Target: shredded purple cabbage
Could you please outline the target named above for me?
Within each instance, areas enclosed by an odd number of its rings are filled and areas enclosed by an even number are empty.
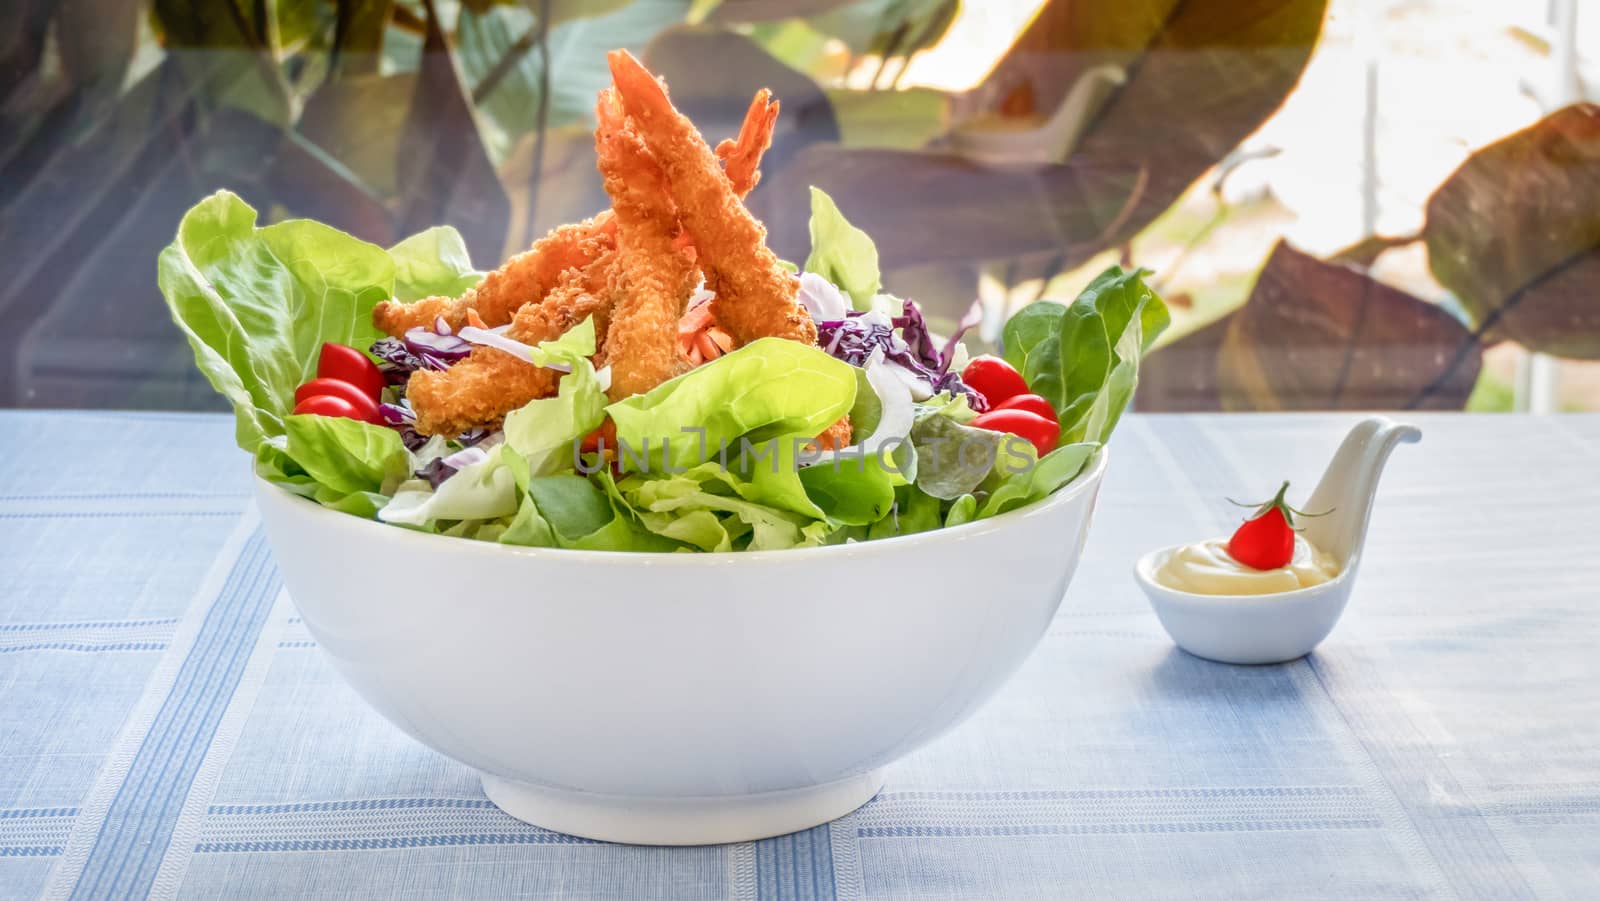
[[[415,428],[416,416],[405,399],[406,386],[412,373],[423,370],[442,371],[467,357],[473,346],[454,334],[443,318],[436,318],[432,330],[418,327],[407,330],[402,338],[386,337],[374,342],[370,348],[388,385],[396,389],[393,393],[396,403],[381,403],[378,409],[384,422],[399,432],[408,449],[415,451],[427,441]],[[462,437],[465,444],[475,443],[488,433],[481,429]]]
[[[453,334],[443,319],[436,319],[433,330],[417,327],[407,330],[402,338],[385,337],[373,343],[370,350],[379,360],[379,368],[390,385],[403,386],[412,373],[419,370],[443,371],[470,354],[473,345]]]
[[[434,490],[467,466],[488,459],[488,452],[480,447],[470,446],[450,454],[433,459],[414,473],[418,478],[426,479]]]
[[[938,348],[935,347],[919,307],[910,298],[902,301],[902,314],[892,320],[895,327],[900,329],[901,335],[911,354],[927,368],[936,371],[942,371],[945,363]]]
[[[380,403],[377,411],[384,422],[399,433],[408,450],[415,451],[420,449],[428,440],[415,429],[416,414],[402,398],[401,403]]]
[[[432,368],[423,359],[411,353],[404,341],[388,336],[373,343],[369,350],[378,360],[378,367],[385,377],[387,384],[396,386],[404,385],[412,373],[420,369]]]
[[[898,366],[925,385],[930,395],[948,392],[965,396],[973,409],[982,412],[989,408],[981,394],[964,384],[958,373],[948,371],[949,358],[934,345],[920,310],[911,299],[903,300],[902,315],[890,318],[881,314],[847,311],[844,319],[817,321],[820,346],[834,357],[862,367],[875,350],[882,349],[885,361]]]

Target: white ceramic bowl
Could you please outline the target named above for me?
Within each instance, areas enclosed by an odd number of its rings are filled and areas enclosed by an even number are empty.
[[[1201,595],[1169,588],[1156,581],[1155,574],[1179,547],[1160,548],[1143,556],[1135,566],[1135,576],[1166,631],[1184,651],[1210,660],[1235,664],[1264,664],[1286,662],[1309,654],[1334,628],[1349,600],[1359,569],[1380,476],[1393,450],[1401,443],[1417,443],[1422,433],[1414,426],[1376,415],[1354,424],[1338,448],[1304,509],[1328,512],[1310,519],[1304,530],[1306,538],[1340,565],[1339,574],[1329,582],[1301,589],[1265,595]]]
[[[985,521],[925,534],[823,548],[731,554],[643,554],[516,548],[423,534],[330,511],[257,480],[257,500],[286,585],[309,630],[355,690],[385,717],[419,741],[479,771],[488,797],[514,817],[558,831],[613,841],[656,844],[698,844],[748,840],[807,828],[853,811],[881,788],[884,767],[967,719],[1020,666],[1047,628],[1079,560],[1106,463],[1104,451],[1077,481],[1043,502]]]
[[[1174,546],[1147,553],[1136,563],[1136,578],[1166,631],[1182,649],[1194,655],[1217,662],[1252,665],[1291,661],[1310,653],[1333,629],[1347,604],[1358,566],[1353,562],[1329,582],[1292,591],[1261,595],[1202,595],[1169,588],[1155,581],[1155,573],[1179,547]]]

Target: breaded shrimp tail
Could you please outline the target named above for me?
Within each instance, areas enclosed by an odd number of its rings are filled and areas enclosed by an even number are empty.
[[[770,92],[763,87],[755,95],[736,139],[723,140],[715,149],[716,156],[723,161],[726,175],[735,194],[742,199],[747,196],[760,181],[759,162],[770,145],[779,109],[779,102],[770,99]]]
[[[379,303],[373,310],[373,325],[392,336],[398,337],[411,327],[432,328],[436,317],[443,318],[453,330],[467,324],[467,310],[475,310],[486,326],[495,327],[509,323],[523,304],[542,300],[557,284],[568,269],[581,269],[613,246],[615,225],[608,211],[584,222],[558,227],[532,245],[531,249],[513,257],[459,298],[430,297],[411,303],[390,300]]]
[[[532,400],[554,394],[561,374],[491,346],[475,348],[466,358],[445,371],[417,371],[408,381],[407,396],[417,415],[417,429],[421,434],[454,436],[470,429],[496,426],[505,415]],[[613,299],[606,283],[616,253],[607,251],[582,270],[568,269],[556,287],[540,302],[526,304],[516,312],[506,335],[529,345],[553,339],[592,315],[596,318],[597,333],[603,329]]]
[[[617,91],[639,134],[667,176],[669,189],[682,223],[693,240],[700,264],[715,295],[713,316],[740,345],[771,335],[815,345],[817,329],[809,316],[796,302],[798,281],[783,269],[765,243],[765,230],[744,207],[713,152],[693,124],[672,106],[662,85],[629,53],[620,50],[607,54]]]
[[[638,135],[632,130],[613,91],[605,90],[597,103],[596,147],[599,167],[618,222],[615,273],[616,302],[605,344],[605,358],[612,370],[611,399],[644,393],[688,368],[678,351],[676,328],[692,286],[694,258],[691,250],[675,247],[677,215],[662,172]]]

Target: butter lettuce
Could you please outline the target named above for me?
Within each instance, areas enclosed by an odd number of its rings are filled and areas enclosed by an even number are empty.
[[[405,239],[387,250],[396,267],[394,295],[396,299],[409,302],[432,296],[457,297],[478,283],[484,274],[474,270],[462,237],[453,227],[436,226]]]
[[[810,189],[811,204],[810,233],[812,249],[802,270],[820,275],[849,295],[856,310],[868,311],[881,287],[879,258],[874,244],[868,235],[848,222],[829,195],[814,186]]]
[[[158,256],[158,280],[174,322],[186,336],[202,374],[234,407],[238,446],[253,454],[264,441],[284,435],[284,421],[292,409],[294,389],[314,373],[321,343],[334,342],[364,348],[380,335],[371,323],[371,307],[394,294],[396,266],[386,251],[314,221],[292,220],[258,229],[255,210],[231,193],[221,191],[201,201],[182,218],[175,241]]]
[[[586,359],[579,359],[574,366],[573,372],[560,379],[557,395],[535,400],[507,415],[503,427],[506,444],[524,459],[531,475],[543,475],[575,469],[575,446],[604,422],[607,400],[591,363]]]
[[[853,367],[818,349],[779,338],[764,338],[667,382],[649,392],[611,404],[605,410],[616,426],[619,460],[625,469],[661,472],[695,466],[728,451],[737,455],[743,438],[754,444],[794,445],[817,436],[851,409],[856,397],[857,383]]]
[[[912,405],[909,436],[888,456],[819,453],[813,439],[842,417],[850,416],[855,445],[905,434],[907,404],[875,387],[874,374],[824,350],[776,338],[760,339],[640,395],[611,403],[592,360],[598,348],[594,321],[527,350],[531,364],[566,368],[555,395],[535,400],[505,417],[501,433],[456,459],[468,462],[435,487],[417,473],[461,447],[438,435],[411,452],[394,429],[345,419],[292,415],[294,388],[312,376],[324,341],[365,348],[380,335],[371,324],[371,308],[381,300],[459,295],[480,281],[458,233],[447,227],[427,229],[385,250],[314,222],[293,220],[258,228],[256,212],[232,193],[219,192],[192,208],[159,260],[158,277],[174,322],[187,338],[203,375],[233,404],[238,444],[254,455],[258,476],[331,509],[438,534],[528,547],[657,552],[776,550],[913,534],[982,520],[1037,502],[1083,474],[1133,396],[1141,356],[1168,321],[1166,309],[1137,272],[1107,269],[1071,304],[1039,302],[1018,313],[1004,328],[1004,354],[1056,409],[1064,444],[1041,458],[1020,438],[974,428],[975,413],[962,395],[942,393]],[[881,294],[878,256],[869,237],[848,222],[829,196],[813,189],[809,279],[823,278],[846,293],[857,311],[888,303],[899,316],[901,303]],[[617,436],[609,456],[581,451],[582,440],[609,419]]]
[[[313,416],[289,416],[285,422],[286,434],[283,439],[257,447],[257,473],[294,493],[335,509],[370,518],[389,501],[389,495],[409,474],[411,458],[394,430],[352,420]]]
[[[816,518],[745,498],[741,493],[742,478],[713,461],[677,474],[661,477],[632,476],[618,483],[618,489],[645,528],[658,535],[689,543],[701,550],[730,550],[736,540],[750,550],[772,550],[821,544],[832,528],[824,518]]]
[[[493,520],[513,515],[518,511],[519,503],[516,476],[504,453],[504,447],[497,447],[485,459],[468,465],[434,489],[425,480],[411,479],[399,486],[392,499],[377,515],[385,522],[439,531],[448,530],[448,525],[441,527],[440,523]]]

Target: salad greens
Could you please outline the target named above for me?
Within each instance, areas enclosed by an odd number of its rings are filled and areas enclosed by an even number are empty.
[[[802,270],[816,273],[850,296],[854,310],[863,311],[871,309],[871,301],[881,288],[878,255],[874,244],[866,233],[850,225],[829,196],[819,189],[812,187],[810,232],[813,248]]]
[[[422,347],[384,336],[370,324],[378,301],[461,294],[481,278],[453,228],[430,228],[385,250],[315,222],[295,219],[259,228],[255,210],[227,191],[206,198],[184,217],[174,241],[159,257],[159,284],[204,376],[234,405],[237,443],[255,457],[258,476],[329,508],[411,529],[506,544],[598,550],[723,551],[793,548],[917,533],[993,517],[1039,500],[1078,477],[1107,439],[1132,395],[1142,354],[1168,322],[1167,310],[1136,272],[1110,268],[1069,304],[1042,301],[1023,308],[1003,329],[1004,357],[1057,412],[1061,443],[1041,458],[1027,440],[972,425],[985,404],[951,367],[951,347],[929,335],[917,305],[883,294],[876,249],[823,192],[812,189],[811,254],[805,264],[800,298],[819,324],[822,348],[766,338],[712,360],[644,394],[610,403],[605,393],[608,372],[595,369],[596,326],[587,320],[555,340],[522,349],[532,364],[561,367],[558,391],[509,414],[498,432],[424,438],[414,431],[403,388],[412,368],[446,368],[466,353],[445,330]],[[323,342],[375,349],[390,384],[383,396],[384,425],[292,412],[296,387],[314,375]],[[820,452],[811,440],[846,414],[852,423],[852,447]]]

